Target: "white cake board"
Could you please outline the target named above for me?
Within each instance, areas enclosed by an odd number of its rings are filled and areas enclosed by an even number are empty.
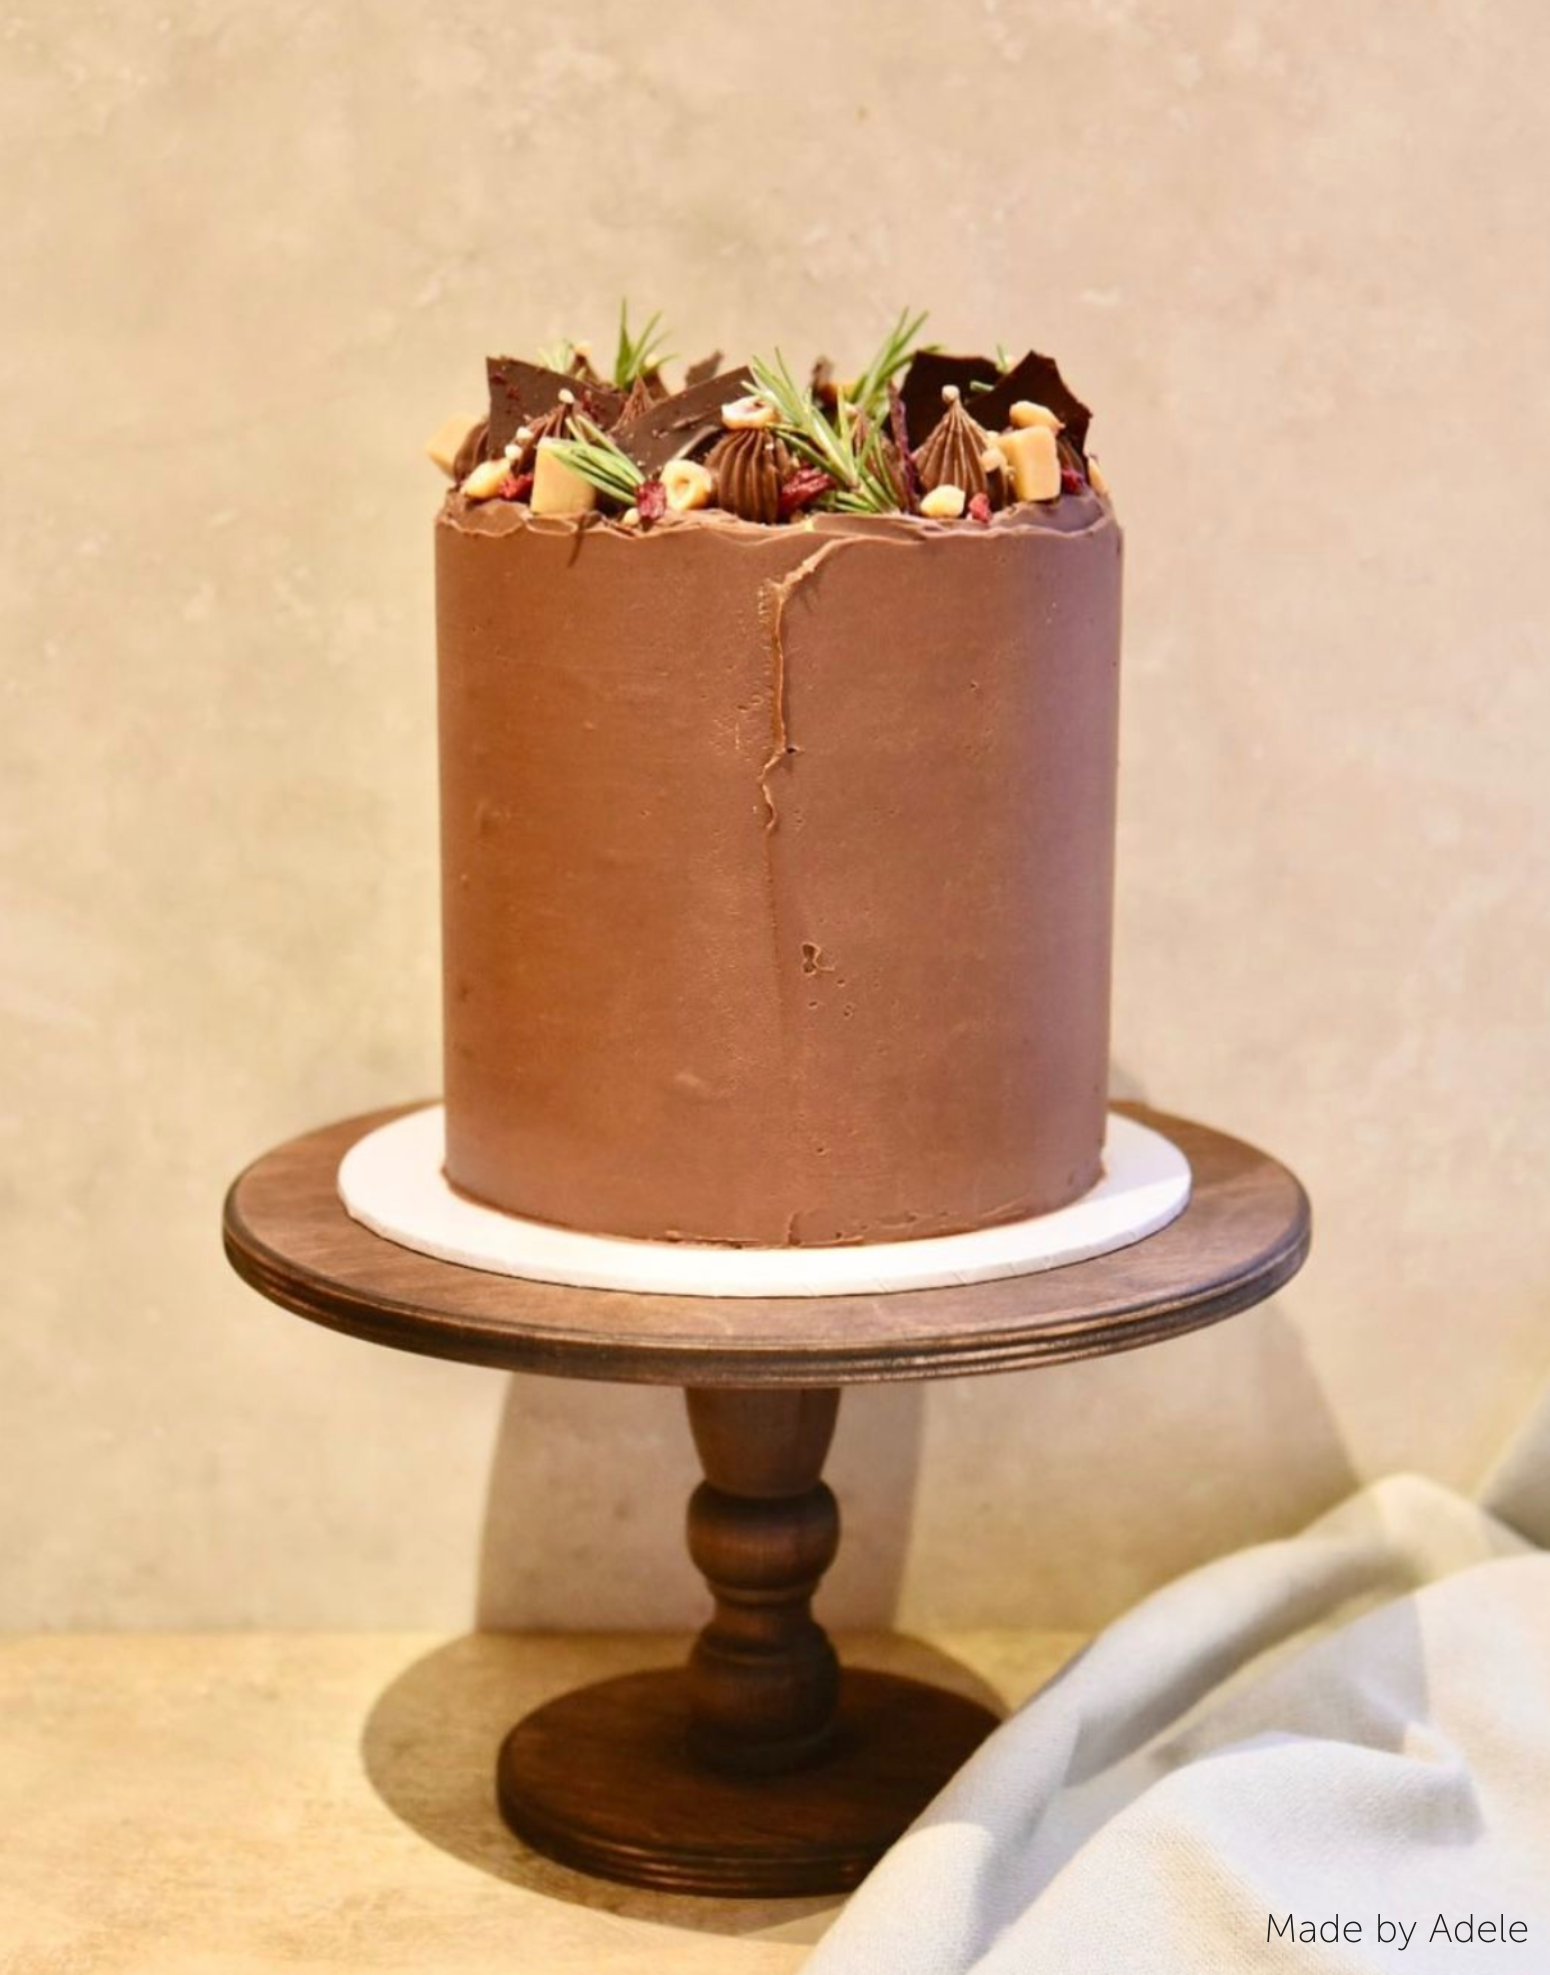
[[[452,1189],[444,1176],[444,1107],[436,1105],[400,1117],[359,1139],[341,1159],[338,1192],[349,1215],[380,1236],[434,1258],[492,1273],[577,1287],[678,1295],[736,1297],[823,1296],[887,1292],[971,1283],[1056,1268],[1135,1244],[1177,1218],[1188,1202],[1191,1178],[1186,1156],[1163,1135],[1119,1113],[1109,1114],[1101,1180],[1076,1202],[1044,1215],[963,1234],[830,1248],[742,1248],[590,1235],[522,1218],[476,1203]]]

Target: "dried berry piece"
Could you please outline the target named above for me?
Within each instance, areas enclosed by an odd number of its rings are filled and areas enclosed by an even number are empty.
[[[788,519],[834,489],[836,483],[828,473],[812,464],[799,468],[786,479],[780,491],[779,513],[781,519]]]
[[[1064,494],[1075,495],[1086,491],[1086,483],[1079,472],[1068,466],[1061,466],[1061,489]]]
[[[518,502],[527,500],[531,494],[534,482],[534,475],[531,471],[519,475],[508,473],[497,490],[498,497],[504,500]]]
[[[981,525],[988,525],[992,517],[991,501],[986,493],[977,493],[969,500],[966,512],[970,519]]]
[[[636,493],[635,505],[643,525],[657,521],[666,513],[668,504],[666,487],[660,478],[653,478],[642,482]]]

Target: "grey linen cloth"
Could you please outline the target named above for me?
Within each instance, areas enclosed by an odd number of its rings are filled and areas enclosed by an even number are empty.
[[[1550,1975],[1550,1558],[1485,1510],[1424,1479],[1401,1475],[1368,1487],[1298,1536],[1218,1559],[1157,1592],[1113,1625],[992,1737],[877,1867],[809,1958],[803,1975],[1205,1975],[1223,1971]]]

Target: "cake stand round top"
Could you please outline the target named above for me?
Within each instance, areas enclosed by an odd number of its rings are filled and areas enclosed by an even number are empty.
[[[237,1273],[270,1300],[326,1326],[393,1347],[498,1368],[571,1377],[695,1386],[819,1386],[987,1373],[1119,1352],[1206,1325],[1260,1303],[1296,1273],[1308,1251],[1311,1210],[1296,1176],[1269,1155],[1225,1134],[1132,1104],[1121,1107],[1180,1145],[1193,1169],[1191,1201],[1178,1220],[1130,1247],[1044,1272],[963,1285],[877,1294],[732,1299],[582,1289],[497,1275],[430,1258],[381,1238],[349,1218],[335,1190],[339,1160],[354,1141],[400,1113],[390,1109],[330,1125],[265,1153],[234,1182],[224,1205],[224,1247]]]

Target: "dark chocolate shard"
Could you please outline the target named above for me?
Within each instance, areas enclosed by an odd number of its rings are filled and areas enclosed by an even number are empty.
[[[718,374],[722,360],[722,352],[718,349],[712,351],[709,355],[687,366],[684,375],[684,388],[688,389],[705,382]]]
[[[693,457],[706,450],[722,435],[721,406],[749,394],[744,370],[738,369],[711,376],[650,407],[644,414],[616,427],[611,435],[648,475],[657,474],[670,458]]]
[[[469,430],[462,441],[454,460],[452,478],[459,484],[487,456],[488,420],[481,420]]]
[[[1049,407],[1064,423],[1063,435],[1083,458],[1092,412],[1067,386],[1054,359],[1032,351],[1006,372],[989,392],[975,395],[968,403],[975,420],[993,432],[1008,426],[1012,404],[1023,399]]]
[[[486,363],[490,402],[487,456],[497,456],[514,438],[518,427],[535,420],[559,404],[561,390],[571,391],[580,405],[605,429],[616,419],[624,397],[610,385],[584,380],[575,374],[555,371],[513,357],[490,357]]]
[[[620,408],[616,424],[629,424],[639,419],[667,394],[653,392],[646,378],[643,374],[636,378]]]
[[[908,436],[907,420],[902,394],[897,384],[891,381],[887,385],[889,431],[893,447],[893,461],[890,465],[890,472],[901,495],[900,505],[907,513],[917,510],[923,488]]]
[[[1002,375],[993,359],[981,356],[956,355],[923,349],[915,354],[903,381],[901,392],[910,444],[916,448],[927,438],[944,413],[943,388],[956,385],[972,415],[983,424],[980,407],[984,394],[972,388],[977,385],[995,386]]]

